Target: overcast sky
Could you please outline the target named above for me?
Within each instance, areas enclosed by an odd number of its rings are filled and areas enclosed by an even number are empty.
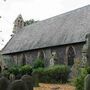
[[[16,18],[19,14],[22,14],[24,20],[34,19],[35,20],[42,20],[52,17],[56,15],[58,15],[62,13],[64,13],[77,8],[90,4],[90,0],[6,0],[6,2],[5,2],[2,0],[0,0],[0,16],[3,18],[0,18],[0,31],[3,31],[1,32],[0,33],[0,50],[3,47],[10,38],[10,36],[12,33],[13,23]],[[2,42],[2,39],[4,39],[4,42]]]

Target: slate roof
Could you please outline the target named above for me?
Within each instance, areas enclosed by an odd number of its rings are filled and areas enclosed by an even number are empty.
[[[2,53],[5,54],[19,52],[30,50],[41,48],[49,47],[53,46],[69,44],[74,43],[84,42],[85,41],[85,37],[87,33],[90,33],[90,5],[88,5],[83,7],[69,12],[59,15],[56,16],[42,21],[39,21],[39,22],[25,27],[21,30],[15,35],[13,37],[7,44],[4,48]]]

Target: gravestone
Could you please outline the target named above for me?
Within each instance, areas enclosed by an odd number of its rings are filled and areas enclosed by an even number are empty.
[[[22,79],[25,83],[28,89],[29,90],[33,90],[33,77],[29,75],[24,75],[23,77],[22,75],[21,81]]]
[[[25,81],[20,80],[17,80],[13,81],[13,82],[9,84],[8,90],[28,90],[28,89],[25,83],[23,82]]]
[[[0,90],[7,90],[7,88],[9,84],[10,83],[8,79],[4,77],[3,77],[1,78],[0,79]]]

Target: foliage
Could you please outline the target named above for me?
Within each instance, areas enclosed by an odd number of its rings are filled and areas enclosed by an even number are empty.
[[[31,75],[32,71],[32,69],[31,65],[18,66],[16,65],[12,67],[7,70],[3,70],[2,73],[2,75],[8,78],[9,78],[10,74],[14,74],[17,80],[18,79],[22,76],[22,75],[27,74]]]
[[[39,58],[37,58],[34,63],[33,66],[34,69],[42,67],[41,68],[45,67],[44,66],[44,60],[43,60]]]
[[[90,67],[86,67],[87,73],[90,74]]]
[[[90,73],[90,67],[86,67],[84,68],[80,68],[78,77],[74,80],[74,83],[76,87],[76,90],[84,90],[84,80],[88,73],[89,75]]]
[[[32,71],[32,67],[29,65],[26,65],[22,66],[19,70],[22,75],[26,74],[30,74],[31,76]]]
[[[84,90],[84,78],[86,77],[87,73],[87,72],[86,68],[82,68],[81,67],[79,76],[75,79],[74,83],[76,87],[76,90]]]
[[[15,75],[19,74],[19,70],[20,66],[14,65],[16,66],[13,66],[7,70],[10,72],[10,73]]]
[[[67,66],[63,65],[56,65],[51,67],[45,68],[38,68],[33,70],[33,75],[34,73],[37,77],[38,75],[39,82],[46,83],[59,83],[57,82],[66,83],[67,82],[69,69]]]
[[[35,19],[31,19],[24,22],[24,24],[25,26],[30,25],[34,23],[39,22],[34,20]]]
[[[90,74],[89,74],[85,77],[84,84],[84,90],[89,90],[90,88]]]
[[[79,73],[80,65],[81,61],[79,59],[75,59],[74,62],[73,66],[71,67],[70,78],[70,79],[74,79],[76,76],[77,78],[77,76]]]

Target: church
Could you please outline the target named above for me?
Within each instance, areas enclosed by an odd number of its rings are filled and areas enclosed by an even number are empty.
[[[74,64],[74,60],[82,60],[82,49],[84,45],[86,42],[86,36],[89,32],[90,34],[90,5],[88,5],[71,11],[66,13],[55,16],[45,20],[39,21],[30,25],[24,26],[24,21],[21,15],[18,16],[14,22],[14,29],[13,31],[14,35],[12,35],[12,37],[6,45],[2,50],[2,53],[4,57],[5,62],[6,62],[12,65],[13,64],[21,65],[30,64],[32,65],[34,61],[38,58],[42,58],[42,59],[44,62],[45,66],[49,66],[51,62],[49,61],[53,59],[56,61],[51,63],[56,64],[64,64],[70,66],[71,66]]]

